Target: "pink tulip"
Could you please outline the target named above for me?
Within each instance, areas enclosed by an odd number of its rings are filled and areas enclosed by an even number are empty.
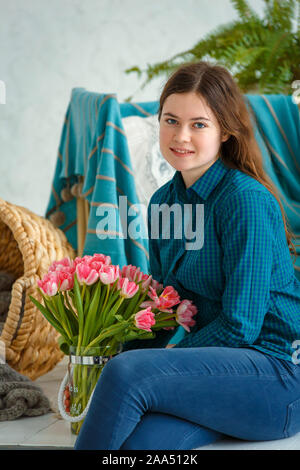
[[[151,286],[150,286],[148,291],[148,295],[154,302],[158,302],[159,300],[159,298],[155,289]]]
[[[72,272],[70,271],[64,270],[60,270],[62,271],[57,271],[57,277],[59,289],[60,291],[64,291],[72,289],[74,285],[74,276]]]
[[[113,284],[120,276],[120,272],[119,265],[115,266],[116,265],[106,265],[104,263],[99,271],[99,277],[102,283],[105,284]]]
[[[99,273],[103,266],[106,266],[103,262],[99,261],[92,260],[88,262],[88,264],[91,268],[95,270]]]
[[[127,277],[130,280],[132,280],[131,271],[132,265],[125,265],[121,270],[121,274],[123,277]]]
[[[145,301],[142,303],[141,303],[140,307],[145,308],[149,307],[156,308],[159,300],[157,293],[153,287],[149,286],[149,289],[147,293],[151,300],[152,301]]]
[[[196,322],[192,317],[193,316],[197,313],[197,307],[189,300],[183,300],[177,308],[176,313],[176,320],[186,331],[190,332],[190,328],[189,327],[193,326],[197,323]]]
[[[146,274],[143,274],[142,279],[143,281],[141,285],[141,289],[144,293],[147,290],[150,285],[152,280],[152,276],[150,274],[150,276]]]
[[[163,284],[161,284],[157,281],[154,279],[152,279],[151,286],[153,288],[157,291],[160,292],[163,290]]]
[[[111,257],[107,255],[96,253],[92,256],[94,262],[95,261],[100,262],[106,265],[110,265],[111,263]]]
[[[159,297],[159,301],[158,306],[159,309],[168,309],[176,305],[176,304],[180,303],[180,298],[177,291],[171,286],[167,286],[163,291]]]
[[[150,307],[153,308],[157,308],[156,305],[157,304],[153,301],[145,301],[141,303],[140,306],[142,308],[146,308]]]
[[[141,281],[143,281],[141,285],[141,289],[144,293],[147,290],[150,285],[152,281],[152,276],[147,274],[145,274],[141,271],[139,267],[134,266],[130,264],[130,265],[123,266],[121,273],[123,277],[126,277],[131,281],[138,283]]]
[[[143,278],[144,274],[138,267],[138,270],[136,272],[133,280],[135,280],[133,281],[137,283],[140,282]]]
[[[81,264],[77,264],[76,268],[76,272],[78,281],[81,285],[83,284],[90,285],[94,284],[99,278],[99,275],[97,271],[89,266],[89,264],[84,262],[79,263]]]
[[[151,332],[151,326],[155,325],[155,316],[150,307],[146,309],[138,312],[134,315],[134,321],[135,325],[137,328],[145,330]]]
[[[130,265],[123,266],[122,270],[121,272],[123,277],[127,277],[130,281],[138,282],[141,280],[143,273],[141,272],[139,267],[134,266],[130,264]]]
[[[93,257],[90,255],[86,255],[84,256],[80,258],[81,257],[76,257],[74,261],[74,263],[77,267],[77,265],[83,263],[88,264],[92,261]]]
[[[84,263],[83,258],[77,257],[75,257],[74,261],[73,261],[75,269],[75,273],[76,271],[77,266],[83,263],[83,261]],[[88,264],[87,260],[86,259],[85,263]]]
[[[80,257],[76,257],[74,261],[75,269],[78,264],[84,263],[87,264],[92,268],[97,271],[99,271],[103,265],[107,265],[111,264],[111,260],[110,256],[108,256],[101,254],[94,254],[93,256],[89,255],[86,255],[81,258]]]
[[[134,296],[138,291],[139,290],[139,286],[134,282],[133,281],[129,281],[129,279],[125,277],[126,278],[120,278],[118,282],[118,289],[121,289],[120,295],[125,298],[130,298]]]
[[[75,269],[73,261],[71,261],[69,257],[66,257],[59,261],[54,261],[50,266],[48,271],[51,272],[59,271],[64,270],[74,272]]]
[[[42,280],[38,280],[37,283],[39,287],[43,292],[45,295],[49,296],[53,296],[57,294],[58,290],[58,281],[57,276],[55,272],[50,272],[43,277]]]
[[[171,286],[167,286],[158,297],[157,293],[154,288],[150,286],[149,288],[148,295],[153,301],[146,301],[141,304],[141,307],[147,307],[151,306],[152,308],[156,308],[163,312],[167,312],[171,313],[173,312],[172,307],[180,302],[180,298],[176,290]]]

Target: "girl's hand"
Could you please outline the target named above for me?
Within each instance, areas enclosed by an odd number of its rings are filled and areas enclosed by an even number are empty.
[[[167,348],[171,348],[175,346],[177,344],[169,344],[165,347]]]

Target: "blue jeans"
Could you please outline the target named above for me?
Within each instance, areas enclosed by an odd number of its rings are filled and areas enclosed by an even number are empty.
[[[247,440],[268,440],[279,439],[291,436],[300,431],[300,366],[250,348],[202,347],[198,348],[152,349],[130,350],[117,355],[106,364],[98,381],[90,407],[75,445],[75,449],[130,450],[174,450],[179,449],[192,450],[220,439],[225,435]]]

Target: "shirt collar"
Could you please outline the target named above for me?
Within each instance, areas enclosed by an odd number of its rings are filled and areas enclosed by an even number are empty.
[[[206,200],[217,185],[229,170],[221,159],[222,158],[218,158],[199,179],[195,181],[195,183],[187,189],[186,188],[180,171],[176,171],[172,179],[173,186],[175,187],[176,192],[183,196],[190,196],[193,191],[204,200]]]

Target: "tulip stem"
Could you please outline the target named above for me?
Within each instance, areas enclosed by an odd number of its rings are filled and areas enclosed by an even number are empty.
[[[73,315],[74,319],[78,321],[78,318],[69,300],[67,291],[65,291],[64,290],[63,295],[66,301],[67,305],[69,309]]]
[[[113,325],[109,328],[106,329],[106,331],[103,331],[87,345],[82,355],[85,355],[89,348],[91,348],[93,345],[98,343],[104,339],[112,335],[113,334],[118,333],[124,329],[128,326],[128,322],[123,322],[125,323]]]
[[[107,284],[106,289],[106,294],[103,307],[103,311],[104,311],[106,306],[110,290],[110,286],[111,285]]]
[[[115,304],[112,308],[107,316],[106,320],[103,326],[105,327],[109,327],[114,320],[114,316],[125,299],[123,298],[125,297],[121,297]]]
[[[107,313],[112,304],[113,304],[119,295],[119,293],[118,291],[113,294],[112,294],[110,298],[106,304],[105,308],[102,308],[101,311],[100,315],[101,325],[105,326],[105,318],[107,315]],[[98,328],[98,325],[97,326]]]
[[[83,287],[81,294],[81,298],[83,304],[83,301],[85,293],[86,288],[86,284],[84,282]]]

